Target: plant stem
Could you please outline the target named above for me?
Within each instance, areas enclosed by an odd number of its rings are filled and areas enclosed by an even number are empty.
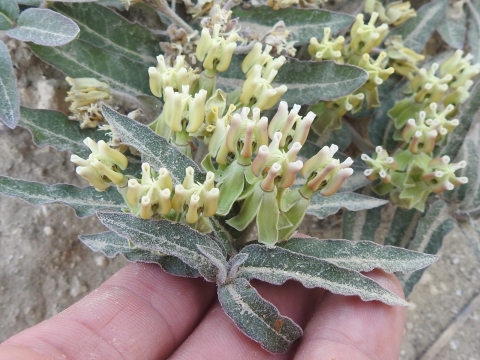
[[[225,10],[229,11],[231,8],[239,4],[242,1],[236,0],[228,0],[225,4],[222,9]]]
[[[189,35],[193,33],[194,31],[188,24],[169,7],[167,2],[165,1],[167,0],[145,0],[145,2],[149,3],[171,20],[173,23],[179,27],[184,29]]]
[[[234,52],[236,54],[248,54],[253,47],[256,43],[257,42],[251,42],[250,44],[242,46],[237,46]]]

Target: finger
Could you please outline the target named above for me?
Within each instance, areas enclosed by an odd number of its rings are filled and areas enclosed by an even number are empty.
[[[260,360],[273,359],[278,360],[291,358],[293,350],[281,355],[273,355],[262,349],[258,343],[250,339],[239,330],[230,318],[226,315],[217,301],[201,323],[187,340],[172,356],[171,360],[188,360],[193,359],[200,360],[221,359],[238,360],[251,359]],[[298,282],[290,281],[281,286],[277,286],[259,282],[251,283],[259,292],[261,296],[275,305],[283,316],[287,316],[303,327],[315,310],[315,305],[323,294],[323,290],[317,289],[306,289]]]
[[[296,356],[296,360],[324,359],[349,360],[391,360],[398,360],[403,333],[405,307],[386,305],[377,301],[364,302],[358,297],[337,295],[327,292],[314,316],[305,329],[305,333]],[[366,274],[366,275],[396,294],[403,297],[403,290],[397,278],[380,270],[376,270]]]
[[[0,346],[0,359],[66,359],[160,359],[168,357],[193,330],[210,305],[215,295],[215,285],[202,280],[176,277],[166,274],[158,265],[140,264],[131,264],[118,272],[97,289],[80,301],[56,316],[12,337]],[[32,351],[40,356],[33,358]]]

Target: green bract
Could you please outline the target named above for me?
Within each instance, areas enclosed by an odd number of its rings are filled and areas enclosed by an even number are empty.
[[[377,268],[400,274],[408,294],[418,280],[422,269],[434,262],[443,238],[454,225],[453,212],[465,229],[479,237],[478,140],[478,126],[470,126],[480,104],[480,89],[473,84],[480,69],[477,46],[470,55],[462,50],[466,24],[458,17],[444,25],[437,23],[448,2],[441,0],[431,1],[417,11],[405,2],[365,1],[365,13],[352,16],[320,9],[324,1],[306,0],[251,2],[249,8],[218,0],[187,1],[182,5],[192,17],[180,17],[162,0],[141,4],[149,24],[132,23],[115,10],[99,4],[56,4],[47,9],[0,6],[0,26],[10,37],[27,41],[34,54],[67,74],[69,113],[21,108],[7,48],[0,42],[0,120],[12,128],[18,124],[31,130],[35,143],[73,152],[70,160],[77,165],[76,172],[92,186],[83,188],[63,184],[45,185],[0,176],[0,192],[37,204],[61,202],[71,206],[81,218],[95,213],[109,231],[79,237],[85,245],[110,257],[122,254],[130,261],[156,263],[172,275],[203,278],[218,285],[218,301],[239,329],[271,353],[285,352],[302,334],[301,328],[259,295],[249,282],[256,279],[279,285],[294,279],[309,288],[322,287],[334,293],[403,306],[409,304],[361,273]],[[343,236],[349,240],[302,238],[295,235],[303,222],[332,216],[343,208]],[[435,29],[454,49],[425,64],[422,49]],[[384,239],[378,230],[383,218],[389,230]],[[141,1],[121,1],[127,10]]]

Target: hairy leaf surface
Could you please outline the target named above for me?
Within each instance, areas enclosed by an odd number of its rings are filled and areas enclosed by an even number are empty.
[[[93,251],[101,252],[106,256],[110,258],[115,258],[118,254],[122,254],[129,262],[137,262],[154,263],[159,265],[167,272],[173,275],[185,277],[200,277],[199,272],[186,264],[176,257],[172,256],[157,254],[150,251],[141,249],[137,247],[130,247],[127,239],[122,237],[111,231],[79,236],[80,240]]]
[[[217,249],[206,246],[201,245],[197,245],[198,250],[207,258],[209,259],[211,263],[217,267],[218,271],[216,279],[218,284],[224,284],[227,278],[228,264],[225,257],[221,251]]]
[[[101,140],[106,140],[105,132],[94,129],[80,129],[79,123],[68,119],[67,115],[59,111],[38,109],[32,109],[21,106],[20,113],[20,118],[19,125],[26,128],[32,133],[35,144],[39,146],[49,145],[61,150],[68,150],[81,157],[86,158],[90,155],[91,151],[83,142],[86,137],[90,137],[96,141]]]
[[[272,84],[274,88],[283,84],[288,87],[287,92],[283,95],[282,100],[287,101],[291,107],[294,104],[313,104],[321,100],[333,100],[347,95],[352,93],[365,83],[368,78],[368,74],[360,68],[352,65],[341,65],[331,61],[316,62],[291,59],[289,62],[284,64],[280,69]],[[245,74],[241,70],[241,63],[244,57],[234,56],[228,70],[217,79],[217,86],[228,92],[242,87],[246,78]]]
[[[437,27],[437,31],[445,42],[451,47],[455,49],[462,49],[464,45],[466,34],[467,25],[466,24],[466,13],[457,13],[453,7],[449,6],[446,11],[445,16],[442,20]]]
[[[342,268],[323,260],[293,252],[279,247],[271,248],[258,245],[247,245],[241,252],[249,255],[237,273],[239,277],[262,280],[273,284],[280,285],[291,279],[299,281],[307,288],[322,287],[336,294],[347,295],[358,295],[363,301],[378,300],[390,305],[408,305],[405,301],[382,287],[372,280],[354,271]]]
[[[185,176],[185,171],[187,167],[192,167],[195,171],[195,177],[197,181],[203,181],[204,174],[198,165],[191,159],[182,153],[175,147],[171,145],[162,137],[157,134],[147,127],[133,120],[126,116],[120,114],[108,106],[102,105],[102,112],[105,118],[118,134],[123,143],[132,146],[141,153],[143,162],[149,163],[151,167],[157,171],[163,167],[168,169],[175,184],[181,184]]]
[[[218,287],[218,298],[221,305],[225,312],[245,335],[261,344],[262,348],[272,353],[282,353],[288,350],[294,341],[303,335],[302,329],[289,318],[281,315],[275,306],[261,297],[259,293],[252,287],[246,279],[238,278],[232,282]]]
[[[0,30],[7,30],[13,27],[17,18],[19,14],[19,9],[18,5],[15,1],[9,0],[0,1]]]
[[[443,238],[454,228],[454,222],[449,213],[448,205],[442,200],[438,200],[430,206],[425,215],[419,222],[415,232],[415,236],[408,247],[409,249],[430,254],[436,254],[439,250],[443,242]],[[411,292],[414,285],[419,281],[424,270],[419,270],[413,273],[399,276],[399,278],[403,285],[405,296],[408,296]]]
[[[121,236],[131,240],[133,244],[142,249],[153,251],[158,251],[165,254],[177,257],[191,267],[196,269],[208,280],[215,281],[218,271],[217,267],[198,250],[197,245],[203,245],[218,250],[221,254],[221,250],[215,242],[207,236],[183,224],[171,222],[167,220],[146,220],[124,213],[102,212],[97,212],[97,216],[104,225]]]
[[[4,43],[0,40],[0,120],[8,127],[13,129],[17,125],[19,118],[19,108],[20,104],[19,95],[17,89],[17,81],[13,71],[12,63],[8,49]]]
[[[467,44],[470,50],[469,53],[473,55],[473,62],[478,63],[480,60],[480,43],[478,40],[480,37],[480,0],[472,0],[469,2],[467,2],[468,8],[467,8],[469,16],[468,23],[467,40]]]
[[[150,31],[137,23],[133,24],[112,10],[108,8],[95,3],[83,4],[71,4],[67,5],[58,3],[53,8],[75,21],[81,30],[79,39],[90,43],[102,49],[133,60],[148,64],[156,64],[155,57],[161,53],[159,41],[166,41],[163,37],[154,37]]]
[[[474,119],[478,119],[480,116],[480,85],[477,84],[470,92],[470,96],[466,102],[461,105],[460,111],[458,116],[459,124],[448,137],[447,142],[441,149],[441,155],[447,155],[454,159],[463,143],[466,135]]]
[[[104,209],[116,211],[120,211],[125,208],[124,201],[122,197],[115,188],[111,187],[102,192],[98,192],[92,187],[79,188],[72,185],[64,184],[49,185],[16,179],[4,176],[0,176],[0,192],[8,196],[18,197],[34,205],[47,204],[57,202],[63,203],[73,208],[78,216],[82,218],[93,215],[96,211]]]
[[[379,207],[389,202],[386,200],[380,199],[351,192],[340,192],[330,196],[324,196],[319,193],[321,192],[316,192],[311,199],[310,205],[307,209],[306,213],[318,217],[319,219],[323,219],[338,212],[342,208],[352,211],[357,211]]]
[[[74,21],[56,12],[49,9],[45,9],[29,8],[21,13],[17,20],[17,27],[7,31],[7,35],[18,40],[29,41],[39,45],[50,46],[59,46],[67,44],[76,38],[80,30]]]
[[[143,64],[123,56],[118,55],[97,47],[84,41],[78,39],[66,45],[52,48],[33,44],[29,44],[36,55],[46,62],[64,72],[65,74],[74,78],[91,77],[109,84],[112,89],[127,93],[133,95],[150,94],[149,79],[147,68]]]
[[[242,234],[238,231],[226,223],[226,218],[219,216],[213,216],[208,219],[214,231],[215,239],[225,255],[233,255],[238,253],[232,245],[238,241]]]
[[[417,16],[411,18],[401,25],[390,32],[390,35],[401,35],[403,38],[405,47],[407,47],[417,52],[421,52],[433,33],[437,27],[437,24],[444,19],[444,13],[449,0],[434,0],[422,6],[417,12]]]
[[[426,254],[401,248],[389,246],[383,246],[370,241],[354,241],[335,239],[297,238],[292,238],[285,242],[281,243],[281,247],[297,253],[299,253],[321,259],[347,269],[358,271],[370,271],[376,268],[380,268],[389,273],[400,272],[407,273],[427,267],[437,260],[438,256]]]
[[[353,16],[345,14],[316,9],[299,9],[293,8],[274,10],[270,7],[266,6],[254,7],[248,10],[245,10],[238,6],[233,9],[232,18],[239,17],[242,28],[249,28],[259,33],[261,38],[271,30],[276,23],[283,20],[287,28],[292,33],[292,40],[297,41],[298,44],[309,43],[312,37],[322,38],[323,34],[324,28],[329,27],[333,34],[352,24],[355,19]]]
[[[403,248],[407,248],[415,235],[415,231],[419,221],[424,214],[416,209],[404,209],[397,206],[384,241],[384,245],[390,245]]]

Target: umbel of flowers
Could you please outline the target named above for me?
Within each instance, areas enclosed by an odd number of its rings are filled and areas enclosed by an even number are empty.
[[[381,180],[373,189],[380,194],[389,194],[393,202],[405,208],[415,208],[423,211],[426,200],[431,193],[439,193],[452,189],[468,182],[467,177],[457,177],[454,172],[466,166],[465,160],[453,164],[448,156],[438,156],[440,145],[445,143],[449,134],[459,125],[459,120],[454,118],[460,104],[468,98],[469,90],[473,83],[471,79],[480,72],[480,64],[471,65],[472,57],[467,54],[464,58],[462,50],[458,50],[440,65],[436,63],[432,64],[429,69],[420,69],[409,83],[410,96],[398,102],[388,113],[396,129],[394,138],[400,144],[391,157],[383,147],[377,147],[373,157],[363,154],[362,158],[370,168],[364,174],[371,180]]]
[[[217,89],[209,97],[207,90],[202,88],[199,79],[203,76],[187,66],[181,56],[172,67],[167,66],[162,57],[158,57],[158,68],[149,68],[151,92],[165,101],[162,112],[150,127],[188,156],[193,157],[191,147],[193,140],[204,142],[207,152],[201,166],[207,171],[204,184],[194,182],[194,170],[188,167],[182,184],[174,184],[167,168],[153,169],[147,163],[143,163],[141,178],[123,174],[127,164],[125,156],[103,142],[95,143],[92,139],[86,140],[93,153],[85,160],[73,155],[72,160],[78,165],[77,172],[91,183],[99,191],[103,191],[111,184],[115,185],[123,197],[130,213],[145,219],[158,217],[181,222],[205,233],[212,230],[208,219],[213,216],[226,216],[230,214],[234,204],[239,202],[240,211],[226,222],[238,230],[245,230],[255,219],[258,231],[258,241],[270,245],[289,238],[295,233],[304,216],[313,194],[318,191],[323,196],[333,195],[353,172],[350,166],[353,162],[350,158],[341,163],[334,155],[338,149],[335,145],[325,147],[304,163],[298,158],[298,154],[306,140],[315,116],[311,111],[305,116],[299,115],[300,106],[295,105],[290,109],[286,102],[281,102],[275,115],[270,119],[261,115],[261,110],[272,108],[286,89],[284,85],[277,88],[271,87],[271,82],[285,61],[284,57],[274,58],[269,54],[272,47],[256,44],[240,66],[246,75],[245,83],[234,102],[227,105],[227,94]],[[303,185],[292,189],[298,175],[305,179]],[[208,71],[219,71],[218,67],[222,60],[220,55],[213,68]],[[218,40],[220,48],[229,45]],[[210,56],[203,54],[200,58]]]

